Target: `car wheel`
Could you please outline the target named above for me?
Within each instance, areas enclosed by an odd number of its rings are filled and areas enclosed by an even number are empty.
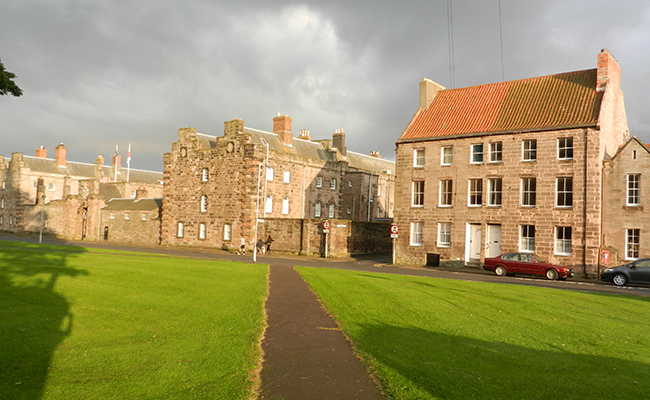
[[[625,286],[627,283],[627,279],[625,275],[621,274],[616,274],[613,278],[612,280],[615,285],[620,286]]]
[[[548,280],[557,280],[559,276],[558,271],[552,268],[548,268],[550,269],[547,269],[545,275]]]
[[[507,272],[505,267],[500,265],[496,267],[495,267],[494,271],[497,276],[505,276]]]

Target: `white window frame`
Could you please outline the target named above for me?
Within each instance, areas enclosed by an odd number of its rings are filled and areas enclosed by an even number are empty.
[[[573,137],[564,137],[562,138],[558,138],[558,160],[573,160]]]
[[[381,210],[379,206],[376,206],[375,209],[375,218],[379,218],[380,216],[380,214]]]
[[[439,207],[451,207],[453,204],[453,179],[444,179],[440,180],[439,187]],[[446,187],[450,185],[452,187]],[[447,184],[449,181],[449,185]]]
[[[283,183],[290,183],[290,172],[289,170],[285,170],[283,173]]]
[[[4,208],[4,204],[5,202],[3,197],[1,200],[0,198],[0,208]]]
[[[416,148],[418,149],[414,149],[413,163],[413,167],[416,168],[424,168],[425,164],[425,149],[423,148]]]
[[[468,182],[468,207],[478,207],[482,206],[482,196],[483,180],[479,178],[470,178]]]
[[[481,142],[476,144],[472,144],[471,146],[470,159],[470,164],[483,164],[484,156],[484,146]],[[478,150],[480,147],[480,151]]]
[[[555,255],[571,255],[572,251],[572,228],[569,226],[556,226],[555,229]]]
[[[270,166],[267,166],[266,169],[266,180],[269,181],[273,181],[274,179],[274,168]]]
[[[202,182],[208,182],[209,176],[209,169],[207,168],[203,168],[202,173],[202,178],[201,176]]]
[[[285,215],[289,214],[289,201],[288,197],[284,197],[282,203],[282,214]]]
[[[441,165],[444,166],[449,166],[453,164],[453,146],[444,146],[442,147],[441,148]]]
[[[328,207],[328,217],[330,218],[334,218],[335,216],[335,205],[332,203],[330,203]]]
[[[110,218],[111,220],[115,220],[115,213],[113,212],[110,213]]]
[[[535,225],[520,225],[520,238],[519,242],[520,252],[534,253],[535,249]]]
[[[330,189],[332,190],[336,190],[337,186],[337,179],[335,178],[331,178],[330,181]]]
[[[640,239],[640,229],[626,229],[625,256],[625,260],[634,260],[639,259]]]
[[[314,217],[316,218],[320,218],[321,216],[322,210],[322,206],[321,202],[317,201],[315,204]]]
[[[423,244],[423,222],[411,222],[410,239],[410,246],[417,246],[421,247]]]
[[[438,237],[437,246],[447,248],[451,247],[451,222],[442,222],[438,224]]]
[[[321,176],[317,176],[316,179],[316,188],[321,188],[322,186],[322,178]]]
[[[626,206],[640,206],[640,192],[641,174],[627,174],[626,181]]]
[[[494,177],[492,178],[488,178],[488,206],[495,207],[502,207],[502,191],[503,185],[501,177]]]
[[[424,207],[425,182],[426,181],[413,181],[412,184],[412,204],[411,202],[412,207]]]
[[[200,212],[204,213],[207,212],[208,204],[207,195],[203,195],[201,196],[200,205]]]
[[[132,191],[131,189],[131,198],[135,198],[137,194],[137,192],[134,188]]]
[[[379,183],[377,186],[377,196],[381,196],[381,186]]]
[[[129,212],[125,212],[124,217],[125,220],[130,220],[130,214]]]
[[[184,223],[182,222],[178,222],[177,225],[177,237],[179,238],[183,238],[184,236]]]
[[[148,217],[147,219],[147,215],[146,213],[142,213],[141,216],[141,220],[143,221],[147,221]]]
[[[199,232],[198,239],[203,240],[205,240],[207,237],[207,225],[204,223],[200,223],[199,226]]]
[[[268,214],[272,213],[273,207],[273,197],[272,195],[268,195],[266,199],[265,204],[264,213]]]
[[[51,182],[49,183],[48,184],[48,191],[55,191],[56,189],[56,184],[52,182]]]
[[[537,151],[537,139],[530,139],[528,140],[522,140],[522,161],[527,162],[535,162],[537,159],[536,155]]]
[[[352,182],[350,179],[348,182],[348,186],[351,187],[352,187]]]
[[[501,163],[502,161],[502,142],[500,141],[498,142],[493,142],[489,143],[489,162],[492,163]]]
[[[525,177],[521,179],[521,195],[520,202],[522,207],[536,207],[536,177]],[[534,183],[534,187],[531,191],[530,184],[531,182]],[[527,181],[530,185],[525,185]]]
[[[556,180],[556,207],[561,208],[572,208],[573,190],[573,177],[558,177]],[[568,183],[570,183],[570,190],[567,189]]]
[[[224,224],[224,229],[223,240],[226,241],[231,241],[232,239],[232,225],[227,223],[228,224]]]

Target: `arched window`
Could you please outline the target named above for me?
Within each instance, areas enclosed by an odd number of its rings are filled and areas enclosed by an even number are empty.
[[[177,237],[181,238],[184,237],[184,223],[182,222],[178,222],[177,227]]]
[[[200,207],[200,211],[203,212],[207,212],[208,203],[207,199],[207,195],[202,195],[201,200]]]
[[[318,176],[317,178],[316,176],[316,188],[321,188],[322,186],[322,177]]]
[[[274,177],[274,171],[273,167],[270,167],[270,166],[266,168],[266,180],[269,181],[273,181]]]
[[[329,206],[329,218],[334,218],[335,206],[333,203],[330,203]]]
[[[209,174],[209,170],[208,168],[204,168],[202,171],[202,182],[208,182]]]
[[[286,170],[284,171],[283,182],[286,183],[290,183],[290,171]]]
[[[289,200],[286,196],[283,200],[282,205],[282,214],[287,215],[289,212]]]
[[[207,233],[207,228],[205,223],[200,223],[199,230],[199,239],[206,239]]]
[[[229,241],[231,240],[231,236],[232,230],[231,224],[225,224],[224,227],[224,238],[223,236],[224,241]]]
[[[314,215],[316,218],[320,218],[321,216],[321,204],[320,202],[316,202],[315,205],[315,210]]]
[[[330,189],[332,190],[336,190],[337,185],[337,181],[336,178],[331,178],[330,183]]]

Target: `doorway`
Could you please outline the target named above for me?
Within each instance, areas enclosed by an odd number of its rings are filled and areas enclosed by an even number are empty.
[[[489,258],[496,257],[501,254],[501,225],[488,225],[488,248],[487,257]]]

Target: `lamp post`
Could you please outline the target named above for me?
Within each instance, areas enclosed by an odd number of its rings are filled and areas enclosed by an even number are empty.
[[[253,249],[253,263],[256,263],[257,259],[257,249],[258,231],[259,215],[260,191],[261,169],[262,165],[261,162],[258,166],[258,174],[257,193],[256,208],[255,229]]]
[[[267,193],[267,186],[268,178],[267,174],[268,168],[269,144],[264,138],[260,138],[262,143],[266,148],[265,169],[264,196],[263,217],[265,217],[266,211],[267,197],[266,199]]]

